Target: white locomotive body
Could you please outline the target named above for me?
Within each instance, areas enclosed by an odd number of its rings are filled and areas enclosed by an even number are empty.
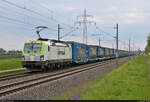
[[[45,70],[56,67],[59,68],[61,66],[67,65],[72,63],[72,49],[67,43],[54,40],[42,39],[38,39],[40,40],[33,41],[29,41],[25,42],[23,52],[23,66],[32,71]]]

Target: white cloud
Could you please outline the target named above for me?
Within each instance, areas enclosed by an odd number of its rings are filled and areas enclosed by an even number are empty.
[[[97,16],[102,18],[96,20],[99,22],[105,24],[109,24],[113,22],[117,22],[121,24],[134,24],[145,23],[146,19],[146,17],[147,19],[149,15],[148,14],[141,11],[140,10],[139,8],[127,8],[126,10],[115,7],[111,7],[111,8],[104,9],[105,13],[100,14]],[[107,12],[107,11],[111,11],[111,12]],[[114,10],[115,12],[114,14],[113,12]]]
[[[126,23],[129,24],[139,23],[143,23],[145,19],[144,14],[143,14],[140,12],[129,12],[131,13],[127,13],[125,17],[127,17],[125,20]]]
[[[76,6],[76,7],[70,5],[68,6],[69,5],[64,5],[60,4],[54,5],[42,4],[42,6],[45,6],[43,7],[50,9],[48,10],[56,11],[60,11],[61,9],[61,12],[66,11],[80,10],[83,9]]]
[[[131,18],[135,18],[140,15],[137,13],[128,13],[127,16]]]
[[[93,21],[97,23],[104,23],[104,20],[102,18],[95,16],[93,17],[95,18],[88,18],[89,21]]]
[[[78,8],[69,6],[65,7],[65,5],[62,9],[66,10],[67,11],[80,10],[82,8]]]
[[[106,11],[118,11],[120,9],[117,7],[109,7],[111,8],[107,8]]]

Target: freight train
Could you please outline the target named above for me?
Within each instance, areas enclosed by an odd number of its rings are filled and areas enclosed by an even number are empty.
[[[123,50],[118,50],[118,55],[116,55],[116,50],[111,48],[102,47],[93,45],[88,45],[72,41],[61,41],[49,39],[39,38],[38,40],[30,41],[28,41],[24,43],[23,54],[23,59],[22,63],[23,67],[24,67],[31,71],[47,71],[48,69],[57,68],[62,68],[66,66],[76,65],[79,64],[83,64],[94,61],[98,61],[115,58],[118,57],[123,57],[128,56],[133,54]]]

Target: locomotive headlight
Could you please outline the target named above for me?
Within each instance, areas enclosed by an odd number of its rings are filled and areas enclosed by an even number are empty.
[[[44,55],[40,56],[40,59],[41,61],[44,60]]]

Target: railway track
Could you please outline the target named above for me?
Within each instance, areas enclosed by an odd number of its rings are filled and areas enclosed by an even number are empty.
[[[27,73],[23,73],[11,75],[0,77],[0,82],[3,81],[14,79],[20,78],[23,77],[31,76],[37,74],[41,74],[43,72],[25,72]],[[45,72],[47,73],[51,72],[49,71],[50,72]]]
[[[33,72],[28,72],[24,73],[11,75],[0,77],[0,82],[3,81],[14,79],[25,77],[30,76],[32,76],[36,74],[41,74],[44,72],[35,72],[37,73]],[[78,67],[82,67],[81,66],[85,67],[91,65],[95,65],[95,64],[104,62],[106,61],[103,61],[95,63],[84,64],[86,65],[74,66],[72,68],[76,67],[74,68]],[[56,72],[55,71],[57,70],[52,70],[54,71],[51,70],[47,72],[44,73]]]
[[[36,73],[29,72],[25,72],[27,73],[23,73],[11,75],[0,77],[0,81],[2,81],[14,79],[28,76],[34,75]]]
[[[48,82],[52,81],[66,77],[79,73],[80,73],[94,69],[100,67],[102,71],[103,70],[107,68],[105,67],[112,65],[112,64],[115,65],[115,63],[113,63],[117,60],[110,60],[112,61],[107,61],[95,63],[87,65],[83,65],[75,68],[71,68],[70,70],[61,72],[57,72],[49,75],[42,76],[38,78],[31,79],[23,81],[16,82],[1,86],[0,87],[0,97],[6,96],[7,95],[12,94],[16,92],[18,92],[25,89],[35,86]],[[121,63],[125,61],[123,60],[121,61],[120,59],[119,63]]]
[[[46,75],[38,78],[34,78],[30,80],[27,80],[13,83],[1,86],[0,85],[0,90],[10,87],[11,87],[22,84],[29,82],[35,81],[41,79],[53,76],[64,73],[65,72],[69,72],[74,70],[78,70],[77,69],[78,68],[80,67],[76,67],[76,69],[74,69],[66,71],[61,72],[57,72],[50,75]],[[101,65],[101,63],[96,63],[94,67],[98,65]],[[90,65],[93,66],[93,65],[94,64]],[[88,66],[83,66],[86,67]],[[104,64],[104,63],[103,62],[103,64]],[[106,62],[106,64],[107,64],[107,63]]]

